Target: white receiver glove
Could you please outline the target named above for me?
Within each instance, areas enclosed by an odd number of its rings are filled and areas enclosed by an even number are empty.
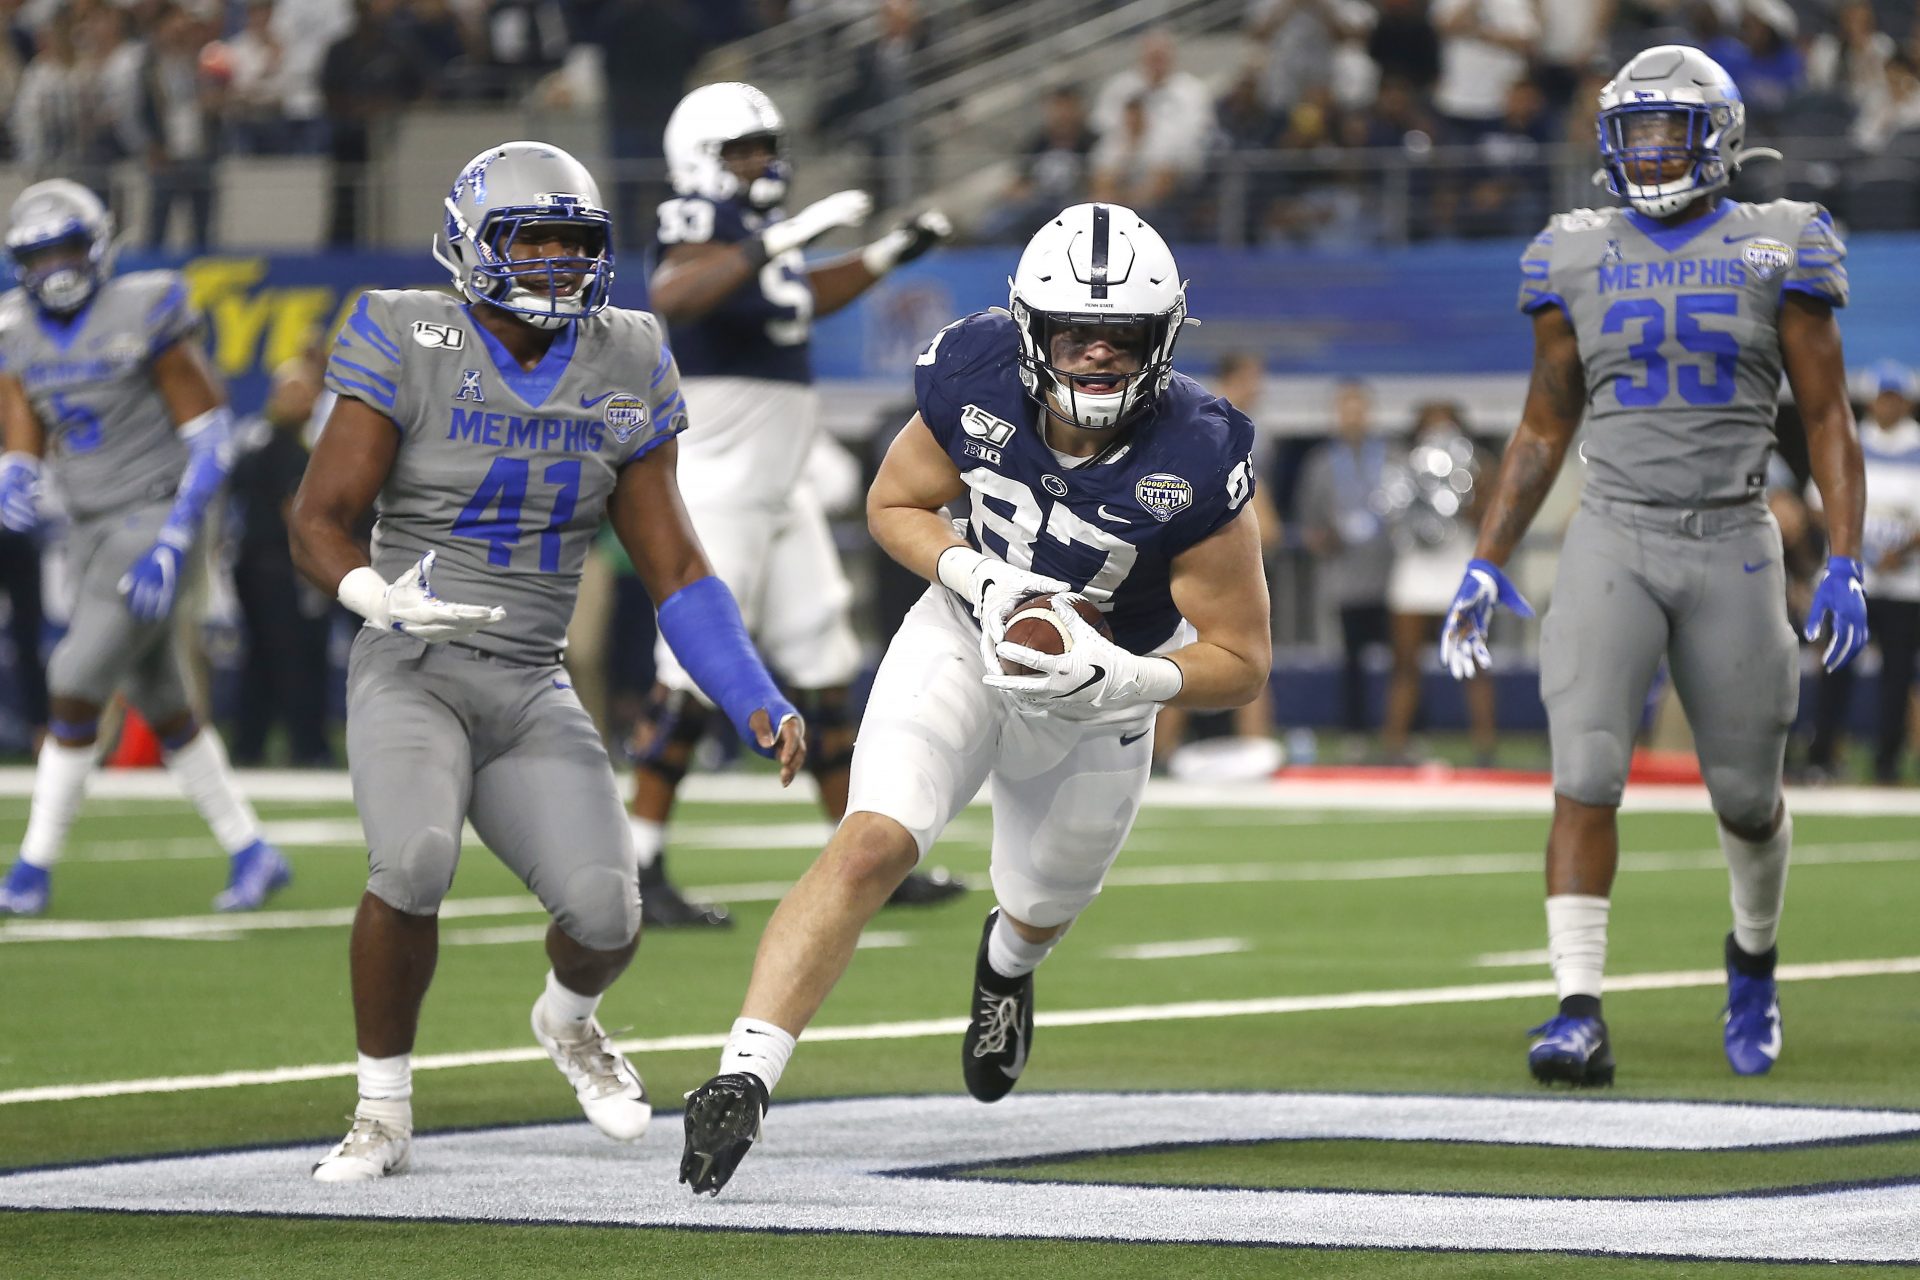
[[[859,190],[845,190],[825,197],[807,206],[798,213],[766,228],[759,236],[769,258],[777,257],[784,252],[802,247],[834,228],[856,226],[866,221],[872,209],[871,197]]]
[[[1085,600],[1081,595],[1064,593],[1054,596],[1052,609],[1068,632],[1069,644],[1066,653],[1054,655],[1002,640],[997,646],[997,656],[1033,668],[1038,675],[1006,675],[996,662],[984,679],[984,684],[1013,696],[1035,709],[1074,703],[1102,710],[1169,701],[1179,693],[1185,677],[1177,664],[1165,657],[1135,655],[1105,637],[1080,615],[1074,605]]]
[[[384,630],[390,629],[431,644],[466,638],[506,617],[504,607],[451,603],[440,600],[431,590],[430,575],[437,553],[431,550],[390,585],[368,565],[350,571],[341,581],[337,596],[342,604],[365,618],[368,625]]]
[[[1022,602],[1036,595],[1068,591],[1071,584],[1015,567],[966,546],[954,546],[943,552],[937,563],[938,581],[964,598],[981,625],[981,650],[988,673],[1000,671],[995,649],[1004,636],[1009,618]]]

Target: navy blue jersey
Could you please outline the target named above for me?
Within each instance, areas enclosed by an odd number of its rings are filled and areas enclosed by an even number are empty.
[[[1149,653],[1169,641],[1182,621],[1168,588],[1172,559],[1233,519],[1253,492],[1253,426],[1247,416],[1177,372],[1155,406],[1104,451],[1090,459],[1060,459],[1042,437],[1039,407],[1020,381],[1017,328],[1005,311],[978,312],[942,329],[916,363],[915,377],[918,412],[968,483],[973,507],[968,536],[973,547],[1015,566],[1067,581],[1106,611],[1119,645],[1135,653]]]
[[[717,307],[699,319],[672,325],[671,342],[683,377],[739,377],[811,383],[809,341],[814,302],[802,251],[793,249],[769,260],[754,279],[744,283]],[[737,198],[716,202],[700,196],[686,196],[660,204],[654,261],[658,262],[668,248],[678,244],[735,243],[751,238],[784,216],[778,211],[762,214]]]

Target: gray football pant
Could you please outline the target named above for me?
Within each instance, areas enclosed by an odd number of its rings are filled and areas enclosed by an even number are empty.
[[[349,661],[347,743],[354,796],[369,846],[369,891],[400,912],[435,915],[452,882],[464,822],[470,819],[481,840],[528,886],[567,935],[590,950],[614,950],[632,941],[640,927],[638,873],[629,828],[603,742],[560,665],[524,665],[448,644],[430,646],[406,636],[362,628]]]
[[[1779,806],[1784,746],[1798,703],[1798,645],[1786,612],[1781,533],[1761,502],[1704,510],[1643,506],[1588,496],[1568,529],[1541,638],[1541,692],[1548,711],[1555,793],[1591,806],[1617,806],[1625,784],[1633,740],[1657,663],[1664,655],[1691,728],[1715,812],[1736,829],[1767,828]]]
[[[169,501],[129,509],[76,524],[68,538],[68,565],[77,589],[67,632],[48,660],[49,695],[104,705],[117,690],[150,725],[179,714],[191,706],[171,616],[142,623],[129,612],[118,583],[135,561],[152,547],[172,506]],[[191,551],[184,560],[189,572],[198,559]],[[184,594],[184,582],[176,592],[176,601]]]

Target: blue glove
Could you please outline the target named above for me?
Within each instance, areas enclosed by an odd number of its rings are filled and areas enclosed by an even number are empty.
[[[139,621],[150,622],[166,616],[172,608],[184,565],[186,544],[183,535],[168,527],[152,547],[133,563],[118,583],[118,590],[126,596],[128,611]]]
[[[1445,621],[1441,639],[1441,661],[1456,680],[1470,678],[1492,664],[1485,640],[1493,608],[1500,604],[1522,617],[1533,618],[1534,610],[1498,567],[1487,561],[1477,558],[1470,561]]]
[[[39,463],[30,453],[8,453],[0,462],[0,527],[19,534],[30,534],[39,526],[37,506]]]
[[[1824,622],[1831,618],[1830,638],[1822,659],[1825,671],[1832,672],[1847,664],[1865,645],[1869,632],[1860,560],[1850,557],[1832,556],[1816,583],[1804,632],[1807,641],[1816,641]]]

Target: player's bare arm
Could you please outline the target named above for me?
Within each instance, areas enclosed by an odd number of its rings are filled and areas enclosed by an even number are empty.
[[[4,437],[4,447],[8,454],[22,454],[34,458],[43,457],[45,449],[45,432],[17,375],[0,372],[0,432]]]
[[[1586,409],[1587,389],[1576,335],[1565,311],[1551,305],[1536,312],[1533,322],[1535,350],[1531,379],[1520,422],[1505,451],[1496,481],[1487,499],[1476,548],[1476,557],[1503,565],[1526,532],[1558,474]]]
[[[38,496],[40,465],[45,449],[45,433],[19,378],[11,374],[0,374],[0,432],[5,448],[4,456],[0,456],[0,526],[16,533],[31,533],[38,525]]]
[[[1823,300],[1796,290],[1785,293],[1778,318],[1780,346],[1784,370],[1805,424],[1811,470],[1821,495],[1832,555],[1857,558],[1860,553],[1866,489],[1864,465],[1854,417],[1847,393],[1841,335],[1832,305]]]
[[[183,340],[174,343],[154,358],[151,365],[152,379],[176,424],[185,425],[207,413],[226,404],[226,397],[206,355],[197,341]]]
[[[711,312],[756,275],[761,267],[748,252],[749,242],[723,243],[678,244],[667,248],[649,282],[649,303],[652,310],[670,325],[692,322]]]
[[[937,566],[943,552],[965,543],[939,509],[966,494],[966,486],[956,466],[937,441],[918,412],[891,444],[866,498],[869,530],[881,549],[903,566],[929,581],[939,581]]]
[[[652,600],[666,602],[694,583],[712,578],[712,571],[688,517],[676,481],[677,444],[670,438],[622,469],[607,510],[614,529]],[[771,752],[780,765],[782,785],[790,784],[805,762],[805,727],[798,715],[788,716],[775,729],[766,706],[755,709],[747,719],[761,747]]]
[[[296,568],[315,586],[333,596],[348,573],[370,565],[367,550],[353,532],[384,484],[399,450],[400,433],[394,421],[361,401],[343,396],[336,401],[295,496],[288,525],[291,551]]]
[[[1266,683],[1272,666],[1270,603],[1261,556],[1259,521],[1249,508],[1245,508],[1227,524],[1173,559],[1170,581],[1171,595],[1182,616],[1197,630],[1196,641],[1167,655],[1182,671],[1182,685],[1171,705],[1218,709],[1241,706],[1255,699]]]

